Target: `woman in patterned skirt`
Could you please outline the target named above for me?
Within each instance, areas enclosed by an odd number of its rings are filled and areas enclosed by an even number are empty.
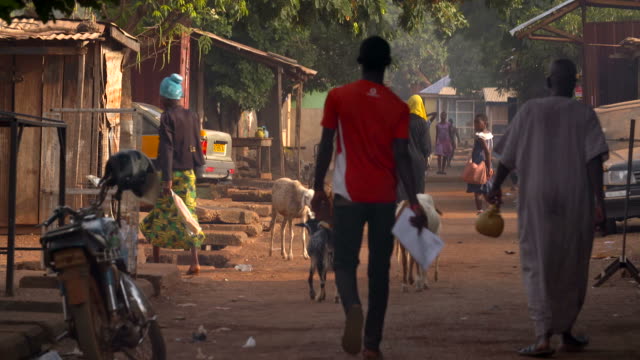
[[[162,80],[160,88],[160,93],[164,109],[159,130],[158,165],[161,171],[162,181],[162,195],[158,199],[153,209],[143,221],[140,227],[144,236],[153,246],[153,252],[154,262],[159,262],[159,248],[191,249],[192,257],[192,262],[187,274],[192,275],[198,274],[200,270],[197,251],[204,239],[204,233],[194,234],[190,232],[181,219],[172,197],[172,191],[182,198],[194,219],[197,220],[196,209],[196,178],[194,170],[204,164],[204,156],[201,149],[200,138],[201,123],[194,113],[182,107],[179,102],[183,95],[182,84],[182,77],[176,73]]]

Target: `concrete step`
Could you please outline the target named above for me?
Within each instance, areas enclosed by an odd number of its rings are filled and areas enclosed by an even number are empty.
[[[11,360],[28,359],[41,353],[43,344],[52,344],[66,329],[66,324],[64,321],[62,313],[56,314],[37,312],[0,312],[0,352],[3,360]]]
[[[205,251],[203,250],[198,252],[198,257],[200,265],[205,266],[213,266],[217,268],[223,268],[230,267],[228,256],[224,255],[219,251]],[[179,265],[191,265],[191,255],[190,251],[176,251],[161,249],[160,252],[160,263],[174,264]],[[150,249],[145,252],[148,264],[149,263],[153,262],[152,250]]]
[[[229,246],[241,246],[248,242],[249,239],[246,233],[242,231],[220,231],[204,230],[205,237],[204,245]]]
[[[270,203],[272,200],[271,194],[271,190],[235,190],[229,189],[228,193],[233,201],[240,202],[247,202]]]
[[[20,279],[19,286],[22,289],[59,289],[58,279],[54,276],[43,276],[25,276]],[[156,296],[155,288],[149,281],[141,278],[137,278],[139,279],[134,279],[134,281],[140,290],[144,293],[147,298],[151,298]]]
[[[58,313],[63,313],[60,292],[56,289],[23,288],[19,288],[14,291],[14,297],[0,297],[0,312],[12,311],[23,312],[35,312]]]
[[[263,231],[263,225],[260,223],[256,223],[247,225],[225,224],[201,224],[202,229],[208,231],[214,231],[216,232],[220,231],[243,232],[250,237],[256,237],[260,235]]]
[[[252,211],[256,213],[260,217],[267,217],[271,215],[271,204],[261,203],[252,203],[248,202],[244,203],[238,202],[221,201],[217,201],[210,205],[223,208],[231,208],[242,209]]]
[[[170,289],[180,283],[181,277],[179,270],[176,265],[170,264],[165,264],[147,263],[138,265],[138,269],[137,278],[147,280],[152,285],[154,292],[154,296],[159,296],[162,292]]]
[[[251,224],[258,223],[259,217],[257,213],[245,209],[216,206],[203,205],[201,206],[197,206],[196,212],[200,223],[212,223],[235,224]]]

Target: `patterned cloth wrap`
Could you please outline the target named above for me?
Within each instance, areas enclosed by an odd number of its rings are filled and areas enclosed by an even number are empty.
[[[181,249],[189,249],[193,247],[197,248],[201,246],[205,237],[203,232],[193,236],[190,235],[185,225],[180,217],[171,197],[160,196],[157,201],[153,209],[143,221],[140,225],[140,229],[144,236],[151,244],[162,248]],[[196,209],[196,188],[195,184],[196,178],[193,170],[186,171],[173,171],[172,187],[173,191],[182,198],[193,217],[197,220]]]

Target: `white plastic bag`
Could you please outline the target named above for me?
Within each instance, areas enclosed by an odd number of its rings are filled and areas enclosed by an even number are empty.
[[[408,208],[404,208],[398,217],[392,231],[393,234],[409,252],[416,261],[422,268],[426,270],[436,258],[442,249],[444,245],[443,241],[435,234],[425,228],[419,234],[417,228],[410,224],[411,217],[416,216],[414,212]]]
[[[198,221],[194,218],[184,202],[181,197],[172,190],[172,197],[177,209],[178,213],[186,227],[188,232],[192,236],[196,235],[202,231]]]

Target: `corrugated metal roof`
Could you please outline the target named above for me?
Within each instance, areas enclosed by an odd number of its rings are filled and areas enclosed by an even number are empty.
[[[271,64],[281,65],[288,70],[298,74],[301,73],[306,76],[315,76],[317,71],[298,64],[296,60],[288,58],[278,54],[268,52],[240,43],[234,41],[200,29],[194,28],[191,30],[197,34],[211,38],[218,45],[227,49],[238,53],[256,57]]]
[[[509,97],[516,97],[516,91],[510,91],[502,89],[502,90],[495,87],[488,87],[482,89],[483,95],[485,102],[498,103],[507,103]]]
[[[576,9],[580,5],[578,1],[574,0],[568,0],[525,22],[510,30],[510,35],[520,37],[521,33],[528,28],[547,18],[552,15],[556,15],[565,14]]]
[[[90,30],[82,20],[70,20],[60,19],[43,23],[42,21],[30,18],[14,18],[10,24],[0,19],[0,40],[27,40],[31,39],[48,41],[63,40],[83,41],[92,40],[98,40],[103,37],[110,37],[128,47],[138,51],[136,38],[128,34],[114,24],[99,22],[91,25]]]
[[[420,94],[441,95],[455,95],[455,89],[450,87],[451,81],[450,77],[451,76],[447,75],[436,82],[430,86],[424,89],[419,92]],[[445,94],[441,93],[445,90]],[[446,91],[445,88],[449,88]],[[453,94],[450,93],[453,91]]]

